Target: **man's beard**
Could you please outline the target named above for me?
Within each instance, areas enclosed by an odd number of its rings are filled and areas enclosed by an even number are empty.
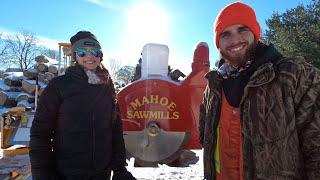
[[[230,63],[230,65],[236,67],[240,67],[245,65],[247,61],[252,60],[253,60],[256,47],[256,45],[255,43],[251,43],[253,44],[249,45],[244,54],[240,54],[235,56],[231,56],[224,50],[220,49],[220,51],[222,58],[226,60],[226,61]]]

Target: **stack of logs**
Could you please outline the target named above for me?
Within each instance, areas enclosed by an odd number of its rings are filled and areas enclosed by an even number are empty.
[[[34,109],[35,101],[35,94],[37,85],[36,84],[36,79],[38,79],[38,91],[39,97],[48,83],[51,79],[58,75],[58,61],[42,55],[35,58],[36,63],[33,67],[22,72],[18,72],[10,73],[11,72],[4,73],[2,79],[0,79],[0,107],[5,107],[9,108],[17,106],[22,106],[28,108]],[[64,70],[60,70],[60,74],[61,72]]]

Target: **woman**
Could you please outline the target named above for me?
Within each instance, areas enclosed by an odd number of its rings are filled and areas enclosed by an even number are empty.
[[[122,131],[121,119],[119,113],[116,102],[114,87],[110,76],[108,72],[101,63],[103,55],[100,44],[95,36],[91,33],[87,31],[80,31],[70,39],[72,47],[73,59],[76,63],[67,69],[65,75],[52,79],[42,94],[40,100],[31,129],[30,142],[30,156],[33,179],[39,180],[58,179],[67,180],[72,179],[91,180],[110,179],[110,173],[113,169],[113,180],[126,179],[136,179],[125,169],[125,149]]]

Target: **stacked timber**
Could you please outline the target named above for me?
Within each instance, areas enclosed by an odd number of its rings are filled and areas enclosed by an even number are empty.
[[[36,61],[35,68],[38,72],[38,79],[46,83],[47,83],[54,77],[58,75],[58,61],[54,59],[50,58],[46,56],[41,55],[36,57],[35,60]],[[60,73],[61,73],[65,70],[61,69],[60,68]]]
[[[35,58],[36,63],[33,67],[22,72],[5,72],[0,75],[0,107],[5,107],[9,108],[13,107],[20,106],[33,109],[35,104],[35,92],[38,87],[38,95],[40,96],[44,89],[46,87],[50,80],[57,76],[58,76],[58,61],[49,57],[41,55]],[[63,73],[61,69],[60,73]]]

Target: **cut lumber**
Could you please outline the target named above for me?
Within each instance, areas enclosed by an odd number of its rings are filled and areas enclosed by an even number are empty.
[[[43,72],[47,72],[48,70],[48,65],[45,63],[39,63],[35,65],[37,66],[36,67],[38,71]]]
[[[21,92],[17,95],[16,100],[18,102],[23,100],[27,100],[29,103],[31,98],[31,101],[34,100],[34,96],[31,94],[26,93],[22,92]]]
[[[17,103],[16,100],[17,95],[21,92],[14,92],[0,91],[0,106],[4,106],[11,107],[16,106]]]
[[[3,106],[8,99],[8,94],[3,91],[1,91],[0,94],[0,106]]]
[[[20,100],[22,101],[17,102],[17,107],[24,107],[29,109],[34,108],[34,103],[30,103],[26,100]]]
[[[35,57],[35,61],[38,63],[46,63],[50,61],[47,59],[48,57],[43,55],[40,55]]]
[[[11,75],[9,76],[8,76],[4,78],[4,83],[9,86],[13,86],[18,87],[20,86],[21,88],[21,81],[23,80],[23,76],[15,76]]]
[[[33,80],[35,80],[38,74],[38,73],[37,69],[33,68],[32,69],[28,69],[23,71],[23,75],[28,79]]]
[[[52,79],[56,76],[54,74],[50,72],[46,72],[45,75],[47,81],[53,80]]]
[[[34,80],[23,80],[22,83],[22,89],[26,92],[30,94],[34,94],[35,93],[36,85],[36,81]]]
[[[49,57],[48,57],[44,55],[40,55],[36,57],[35,56],[35,61],[38,63],[45,63],[58,64],[58,61]]]
[[[53,65],[49,65],[48,70],[48,72],[55,74],[58,74],[58,65],[56,64],[51,64]]]
[[[45,81],[46,77],[47,76],[43,73],[38,73],[38,80],[41,81]]]

